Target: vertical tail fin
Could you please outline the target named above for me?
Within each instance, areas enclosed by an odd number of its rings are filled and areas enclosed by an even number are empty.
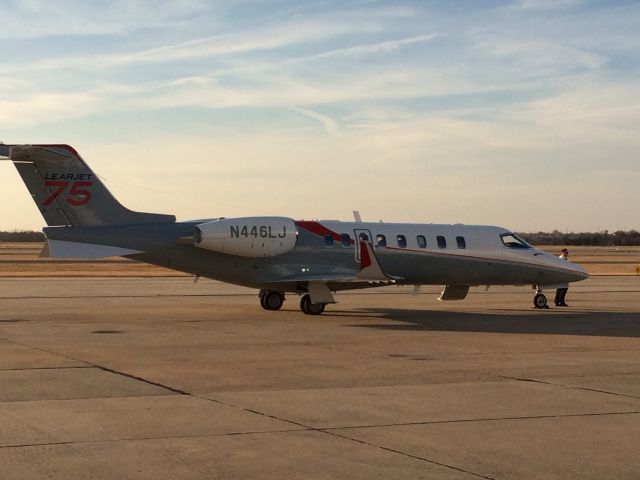
[[[3,150],[8,150],[9,155],[48,225],[53,226],[65,225],[82,226],[117,225],[143,223],[167,223],[175,221],[175,216],[169,215],[135,212],[127,209],[118,202],[80,156],[72,147],[64,145],[32,145],[10,146],[3,145]]]

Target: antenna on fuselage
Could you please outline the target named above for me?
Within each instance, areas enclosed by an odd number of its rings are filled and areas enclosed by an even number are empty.
[[[362,221],[360,213],[358,210],[354,210],[353,212],[354,218],[356,223],[362,223]]]

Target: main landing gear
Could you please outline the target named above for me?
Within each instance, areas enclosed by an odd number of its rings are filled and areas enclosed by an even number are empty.
[[[309,294],[306,294],[302,296],[300,303],[300,308],[302,312],[308,315],[319,315],[323,313],[325,308],[326,304],[322,303],[312,303],[311,298]]]
[[[277,291],[263,290],[259,291],[260,305],[266,310],[279,310],[283,305],[285,298],[284,293]],[[308,315],[319,315],[323,313],[326,305],[325,303],[313,303],[309,294],[306,294],[301,297],[300,308],[302,312]]]
[[[547,299],[545,295],[542,293],[538,293],[534,296],[533,303],[535,308],[540,309],[548,309],[549,307],[547,303]]]
[[[279,310],[282,306],[284,302],[285,298],[284,294],[282,292],[265,290],[260,290],[259,296],[260,300],[260,305],[266,310]]]

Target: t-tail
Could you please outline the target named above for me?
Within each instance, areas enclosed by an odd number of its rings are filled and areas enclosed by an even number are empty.
[[[50,226],[94,226],[161,223],[175,222],[175,217],[171,215],[137,212],[129,210],[120,204],[75,150],[68,145],[0,145],[0,155],[8,156],[17,169],[46,222]]]

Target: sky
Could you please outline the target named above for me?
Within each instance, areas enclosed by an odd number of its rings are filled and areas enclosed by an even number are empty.
[[[352,210],[359,210],[364,221],[456,223],[500,225],[517,231],[584,231],[640,228],[640,2],[575,0],[399,1],[298,1],[102,0],[0,0],[0,140],[10,144],[63,143],[73,145],[123,205],[135,210],[174,214],[181,220],[278,214],[299,219],[352,219]],[[40,229],[44,222],[11,163],[0,161],[0,230]]]

